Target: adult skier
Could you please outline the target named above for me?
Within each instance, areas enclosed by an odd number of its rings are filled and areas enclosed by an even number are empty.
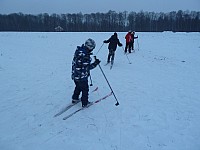
[[[122,45],[119,40],[118,37],[117,33],[115,32],[108,40],[104,40],[104,43],[109,43],[108,47],[109,51],[107,59],[107,63],[110,63],[110,59],[111,61],[111,65],[113,65],[114,61],[115,52],[117,47],[117,45],[121,47]]]
[[[71,76],[73,81],[74,79],[75,87],[74,92],[72,96],[72,103],[77,103],[79,100],[79,96],[82,91],[81,103],[82,101],[82,107],[86,107],[90,102],[88,100],[89,85],[88,84],[88,78],[90,75],[90,70],[96,67],[100,62],[100,60],[99,59],[95,59],[95,62],[91,63],[92,59],[90,56],[96,45],[94,40],[89,38],[82,46],[77,46],[77,48],[74,54],[74,57],[72,63],[72,74]]]

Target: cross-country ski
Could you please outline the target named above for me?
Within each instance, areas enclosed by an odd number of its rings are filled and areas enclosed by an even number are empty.
[[[54,115],[54,117],[60,116],[62,114],[68,110],[72,107],[81,102],[81,100],[80,100],[75,103],[71,103],[69,104],[61,110],[61,111]],[[90,93],[92,93],[98,90],[98,87],[97,87]]]
[[[97,103],[98,103],[103,100],[112,95],[112,92],[103,97],[93,102],[89,102],[91,103],[86,107],[79,108],[79,109],[75,111],[63,118],[63,120],[65,120],[71,117],[80,111],[81,111]]]

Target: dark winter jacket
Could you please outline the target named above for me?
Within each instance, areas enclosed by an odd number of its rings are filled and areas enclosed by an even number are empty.
[[[109,38],[109,39],[104,41],[104,43],[109,43],[108,48],[109,49],[111,49],[115,51],[117,47],[118,46],[116,45],[121,46],[123,45],[120,43],[116,33]]]
[[[134,37],[135,33],[131,33],[132,39],[132,41],[130,42],[134,43],[134,39],[137,39],[138,37],[139,36],[135,37],[135,35]]]
[[[78,46],[75,52],[74,57],[72,63],[72,76],[71,76],[73,80],[78,81],[87,81],[90,74],[90,70],[96,67],[98,65],[95,63],[91,63],[91,59],[89,50],[83,45],[81,46],[82,47]]]

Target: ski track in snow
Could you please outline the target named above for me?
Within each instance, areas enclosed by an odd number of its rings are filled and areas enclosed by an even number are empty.
[[[199,93],[200,85],[200,42],[200,33],[174,33],[170,32],[156,33],[135,33],[140,37],[135,42],[135,52],[125,56],[122,48],[118,46],[113,67],[110,71],[110,65],[104,66],[106,62],[108,51],[106,43],[102,46],[102,42],[113,34],[112,32],[102,33],[44,33],[0,32],[0,101],[1,99],[0,112],[1,119],[0,126],[0,150],[26,150],[45,149],[52,150],[56,149],[60,150],[64,149],[79,150],[128,150],[132,149],[143,150],[178,150],[199,150],[200,146],[200,109]],[[82,45],[87,38],[93,38],[96,42],[96,48],[94,54],[102,47],[97,56],[101,61],[100,64],[120,104],[117,108],[115,105],[116,101],[112,95],[105,100],[84,110],[67,120],[63,121],[62,118],[71,112],[81,107],[80,103],[58,117],[53,117],[57,112],[67,104],[71,102],[71,96],[75,85],[71,79],[71,63],[76,46]],[[94,101],[110,92],[109,87],[98,66],[91,73],[94,86],[90,87],[90,92],[94,87],[98,86],[99,90],[89,95],[90,101]],[[120,40],[125,47],[125,41],[124,37],[126,33],[117,33]]]

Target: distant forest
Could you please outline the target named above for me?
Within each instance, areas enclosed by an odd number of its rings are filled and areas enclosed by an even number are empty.
[[[127,11],[117,13],[117,12],[111,10],[106,13],[95,13],[87,14],[77,13],[69,14],[71,13],[61,14],[53,14],[49,15],[48,13],[44,13],[36,15],[26,14],[20,13],[4,14],[0,14],[0,31],[14,31],[37,32],[52,32],[56,31],[71,32],[108,32],[112,31],[121,32],[125,32],[129,30],[134,30],[138,32],[160,32],[164,31],[183,32],[200,32],[200,12],[194,11],[184,11],[180,10],[178,11],[174,11],[167,13],[159,12],[161,13],[139,11],[141,12],[132,12],[128,13]]]

